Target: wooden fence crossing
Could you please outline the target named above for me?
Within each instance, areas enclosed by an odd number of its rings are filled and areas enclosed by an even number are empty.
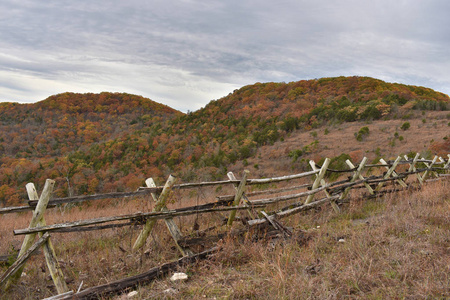
[[[248,179],[249,171],[244,171],[240,180],[231,172],[227,174],[229,180],[208,182],[176,184],[176,177],[170,175],[164,186],[158,187],[150,177],[145,181],[147,185],[133,192],[112,193],[51,199],[55,181],[48,179],[39,197],[33,183],[26,184],[29,201],[27,206],[0,208],[0,214],[15,213],[33,209],[33,214],[28,228],[14,230],[14,235],[25,235],[17,260],[0,278],[0,285],[7,290],[19,280],[26,260],[42,246],[46,262],[60,299],[82,299],[86,293],[69,291],[60,267],[49,234],[57,233],[96,230],[134,225],[133,219],[144,219],[145,223],[133,246],[133,251],[142,248],[158,219],[163,219],[174,242],[182,257],[197,257],[187,245],[179,243],[186,240],[172,218],[189,215],[222,212],[229,212],[224,229],[227,233],[232,227],[238,211],[247,211],[250,217],[246,223],[248,228],[267,222],[287,236],[291,233],[278,220],[324,204],[329,203],[336,213],[340,212],[339,205],[346,201],[351,190],[356,189],[366,189],[368,197],[378,196],[393,190],[385,188],[387,183],[395,186],[394,190],[421,187],[431,176],[435,179],[449,178],[450,154],[445,158],[435,156],[432,160],[422,159],[418,153],[414,158],[398,157],[393,161],[387,161],[380,159],[378,164],[368,164],[365,156],[357,166],[347,159],[348,170],[334,170],[329,168],[331,159],[326,158],[320,167],[312,159],[309,163],[313,171],[286,176],[258,179]],[[150,194],[155,204],[152,212],[139,212],[123,215],[90,219],[47,225],[44,216],[46,209],[67,203],[144,196]],[[216,201],[198,205],[171,209],[166,206],[170,191],[224,185],[234,186],[235,193],[231,195],[218,195]],[[264,188],[264,190],[246,193],[246,187],[253,185],[265,185],[301,179],[313,177],[313,182],[274,189]],[[327,182],[327,175],[337,172],[351,175],[346,179],[334,182]],[[365,171],[380,168],[386,170],[380,175],[370,175]],[[269,205],[285,203],[283,208],[268,212]],[[276,195],[265,198],[248,199],[262,195]],[[403,165],[408,167],[404,171],[398,169]],[[318,193],[324,194],[318,199]],[[40,238],[35,242],[36,234]]]

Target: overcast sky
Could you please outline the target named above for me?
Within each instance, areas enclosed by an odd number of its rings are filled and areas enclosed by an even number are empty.
[[[144,96],[182,111],[194,111],[242,86],[259,82],[286,82],[325,77],[360,75],[373,77],[388,81],[429,87],[450,95],[450,1],[446,0],[277,0],[201,0],[115,0],[108,1],[62,0],[34,1],[0,0],[0,101],[35,102],[54,94],[65,92],[125,92]]]

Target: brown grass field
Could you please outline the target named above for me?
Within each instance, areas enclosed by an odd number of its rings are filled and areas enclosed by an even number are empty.
[[[239,162],[234,166],[229,166],[229,170],[239,174],[246,166],[254,177],[272,176],[272,174],[279,174],[281,169],[288,173],[310,170],[307,160],[311,159],[318,161],[325,157],[331,158],[344,153],[349,154],[354,162],[359,162],[365,155],[371,162],[377,158],[382,157],[386,159],[395,159],[397,155],[413,152],[420,152],[425,156],[434,154],[429,151],[430,146],[436,142],[443,142],[445,138],[450,139],[450,129],[449,125],[450,115],[448,111],[430,111],[423,114],[419,111],[408,111],[407,118],[402,118],[369,122],[364,121],[350,122],[339,124],[329,124],[308,131],[300,130],[293,132],[282,141],[278,141],[273,145],[262,146],[255,157],[248,159],[248,167]],[[295,164],[292,160],[288,155],[291,150],[301,149],[306,145],[314,145],[311,152],[303,156],[306,162],[299,159]],[[355,139],[355,134],[363,127],[368,127],[370,131],[369,135],[359,142]],[[410,122],[409,130],[402,130],[401,125],[406,122]],[[443,149],[445,153],[449,153],[450,149],[447,143],[447,148]]]
[[[294,229],[294,238],[254,241],[250,233],[242,239],[225,238],[218,243],[222,250],[208,260],[178,268],[189,275],[189,281],[174,284],[166,277],[135,289],[138,293],[134,299],[357,299],[445,299],[450,297],[450,190],[448,179],[440,182],[429,183],[420,190],[390,194],[377,199],[365,199],[353,194],[350,202],[342,206],[342,213],[336,214],[328,205],[282,220],[283,224]],[[159,221],[155,230],[142,251],[133,252],[131,248],[140,230],[139,226],[80,233],[53,233],[52,239],[69,288],[75,291],[83,281],[83,289],[141,273],[159,264],[179,258],[163,223]],[[63,212],[59,209],[49,210],[46,215],[47,224],[148,210],[152,208],[147,198],[137,199],[106,201],[70,208]],[[42,252],[30,259],[18,284],[2,294],[1,299],[40,299],[56,294]],[[32,213],[0,215],[1,231],[0,253],[11,251],[11,245],[20,246],[22,236],[12,236],[12,229],[26,228]],[[192,224],[197,220],[201,230],[220,223],[222,216],[217,214],[178,218],[177,223],[185,235],[193,235]],[[178,204],[184,206],[210,201],[216,190],[188,194],[191,200]],[[105,296],[101,299],[126,299],[127,290],[123,295]],[[233,227],[240,228],[244,226],[237,222]],[[6,271],[6,265],[0,271]]]

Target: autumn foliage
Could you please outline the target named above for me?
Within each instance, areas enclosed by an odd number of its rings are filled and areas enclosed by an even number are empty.
[[[327,123],[394,118],[399,108],[430,110],[445,110],[449,108],[449,97],[427,88],[387,83],[376,79],[364,77],[340,77],[285,83],[259,83],[243,87],[221,99],[212,101],[202,109],[186,114],[139,96],[122,93],[79,94],[67,93],[52,96],[40,102],[32,104],[0,103],[0,206],[15,205],[26,199],[25,184],[32,181],[40,188],[47,177],[57,181],[56,197],[105,192],[132,190],[142,185],[145,177],[164,178],[170,173],[177,173],[184,181],[223,178],[229,165],[252,157],[259,147],[277,142],[292,131],[311,129]],[[448,150],[448,145],[435,144],[436,151]]]

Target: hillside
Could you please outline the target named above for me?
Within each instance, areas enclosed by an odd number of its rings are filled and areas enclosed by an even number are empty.
[[[267,166],[266,172],[287,173],[297,159],[318,158],[333,146],[326,139],[316,142],[319,138],[333,137],[338,132],[350,127],[349,131],[337,138],[351,148],[354,156],[360,156],[367,151],[379,156],[380,150],[385,155],[399,154],[399,149],[393,146],[378,150],[372,144],[377,144],[379,133],[388,132],[390,145],[408,142],[409,151],[400,150],[405,154],[410,151],[439,152],[450,151],[447,139],[450,97],[427,88],[388,83],[368,77],[340,77],[285,83],[259,83],[241,88],[195,112],[185,114],[142,97],[126,94],[76,94],[68,93],[52,96],[43,101],[33,104],[0,103],[0,204],[15,205],[27,198],[23,186],[30,180],[41,186],[47,177],[57,180],[56,196],[130,190],[142,185],[146,177],[162,178],[171,173],[177,174],[184,181],[223,178],[227,170],[235,168],[240,171],[250,163],[258,173],[261,166]],[[372,131],[359,141],[352,135],[369,123],[386,128]],[[428,126],[426,147],[414,139],[413,134]],[[336,156],[350,150],[344,147],[330,154]],[[414,124],[407,130],[398,130],[406,122]],[[393,132],[392,121],[397,128]],[[368,149],[367,141],[373,142]]]
[[[103,93],[99,94],[85,94],[65,93],[50,97],[40,102],[33,104],[4,103],[0,105],[1,146],[2,154],[19,157],[32,157],[37,158],[61,155],[79,147],[117,138],[122,135],[151,125],[180,115],[181,113],[170,108],[139,96],[124,94]]]
[[[83,162],[72,156],[75,151],[87,151],[100,144],[111,149],[111,161],[120,156],[122,137],[143,129],[149,132],[154,131],[170,120],[183,114],[169,107],[139,96],[122,93],[81,94],[65,93],[52,96],[40,102],[32,104],[0,103],[0,203],[7,201],[16,204],[23,195],[23,185],[30,180],[40,183],[47,178],[57,179],[61,182],[70,180],[79,194],[81,185],[88,179],[96,181],[90,162]],[[67,195],[72,192],[67,185],[61,195]],[[84,172],[82,182],[80,182],[80,172]]]

